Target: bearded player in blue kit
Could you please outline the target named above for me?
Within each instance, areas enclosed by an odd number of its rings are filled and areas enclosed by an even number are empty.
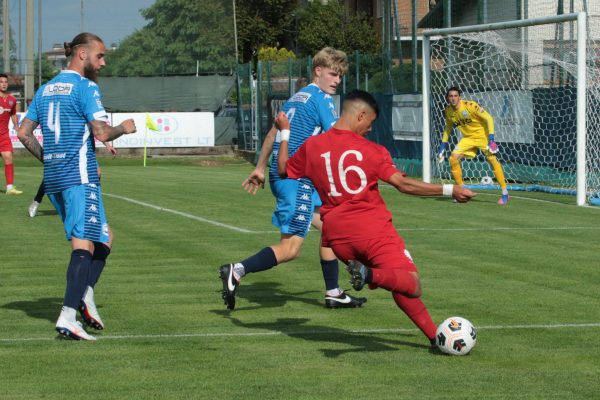
[[[61,335],[79,340],[95,340],[94,336],[87,333],[76,318],[78,308],[84,323],[98,330],[105,328],[94,303],[94,287],[101,274],[112,246],[112,232],[108,225],[104,211],[96,158],[93,144],[94,138],[104,142],[113,140],[124,134],[134,133],[136,129],[134,121],[129,119],[114,127],[107,124],[108,116],[102,104],[100,89],[96,83],[100,69],[104,66],[105,45],[99,37],[90,33],[81,33],[70,42],[65,44],[65,56],[71,57],[67,69],[62,71],[50,81],[38,89],[18,131],[18,137],[25,147],[44,164],[44,182],[47,194],[62,219],[67,239],[71,242],[72,251],[67,271],[67,281],[62,310],[56,324],[56,329]],[[32,133],[38,125],[42,128],[44,149]]]

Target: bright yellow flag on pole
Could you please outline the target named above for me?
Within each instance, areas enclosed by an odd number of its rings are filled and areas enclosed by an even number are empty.
[[[148,130],[157,131],[158,133],[159,129],[152,117],[151,117],[149,113],[146,113],[146,121],[145,125],[146,125],[144,140],[144,153],[143,166],[146,167],[147,152],[147,148],[146,144],[147,140],[147,136]]]
[[[159,131],[159,129],[152,117],[151,117],[149,113],[146,113],[146,127],[151,130],[154,131]]]

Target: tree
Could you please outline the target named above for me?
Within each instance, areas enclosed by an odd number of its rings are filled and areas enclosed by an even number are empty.
[[[297,59],[294,53],[290,51],[285,48],[278,49],[274,47],[261,47],[258,52],[258,59],[261,61],[275,61],[277,62],[286,61],[289,59]]]
[[[236,3],[237,25],[239,46],[241,47],[241,61],[245,63],[255,59],[258,51],[261,47],[279,47],[284,46],[290,48],[293,42],[294,28],[294,15],[292,11],[296,8],[298,0],[238,0]]]
[[[34,83],[36,88],[43,84],[47,82],[60,72],[60,70],[52,65],[48,59],[48,55],[43,53],[42,52],[41,61],[41,79],[42,77],[41,85],[38,79],[39,64],[39,60],[37,56],[35,58],[34,63],[35,79]]]
[[[357,51],[364,53],[380,53],[380,40],[379,33],[373,28],[372,23],[364,13],[353,13],[347,10],[340,1],[331,0],[324,4],[314,1],[307,6],[297,8],[298,24],[298,42],[302,55],[309,55],[314,54],[324,47],[329,46],[351,53]]]
[[[141,11],[142,16],[150,22],[143,28],[128,36],[114,52],[108,56],[105,74],[112,75],[132,76],[166,74],[191,74],[196,72],[197,64],[201,72],[230,72],[235,62],[232,4],[230,0],[158,0],[152,6]]]

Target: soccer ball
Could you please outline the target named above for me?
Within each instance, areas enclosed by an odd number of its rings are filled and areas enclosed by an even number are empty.
[[[466,355],[472,350],[476,343],[477,339],[477,333],[471,322],[464,318],[456,316],[447,319],[438,326],[436,333],[436,343],[439,349],[444,353],[452,355]]]
[[[484,176],[481,180],[481,184],[484,185],[489,185],[493,184],[493,180],[492,178],[488,176]]]

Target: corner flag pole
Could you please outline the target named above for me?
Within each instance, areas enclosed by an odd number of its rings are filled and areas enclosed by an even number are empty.
[[[144,151],[143,166],[146,167],[147,153],[147,140],[148,130],[156,131],[157,132],[160,130],[153,119],[152,118],[149,114],[150,113],[146,113],[145,129],[144,142]]]
[[[143,167],[146,167],[147,151],[147,140],[148,128],[147,123],[145,127],[144,143],[143,162]]]

